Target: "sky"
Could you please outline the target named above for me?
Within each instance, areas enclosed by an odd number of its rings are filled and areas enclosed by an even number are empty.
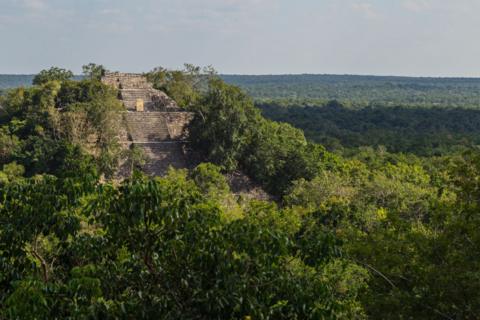
[[[82,65],[92,62],[105,65],[110,70],[130,72],[145,72],[157,67],[180,68],[184,62],[202,66],[211,65],[221,73],[238,74],[284,74],[297,73],[480,77],[480,0],[0,0],[0,74],[31,74],[52,66],[58,66],[80,73]]]

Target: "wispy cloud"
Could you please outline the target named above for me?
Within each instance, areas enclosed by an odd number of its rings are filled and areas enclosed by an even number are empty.
[[[404,8],[409,11],[413,12],[418,13],[424,12],[430,9],[431,9],[431,1],[427,0],[404,0],[402,3],[403,8]]]
[[[189,30],[195,32],[205,31],[206,32],[225,33],[240,32],[244,31],[246,27],[251,26],[270,17],[278,7],[279,0],[176,0],[173,2],[170,0],[149,0],[142,3],[144,14],[143,18],[147,29],[154,31],[158,31],[171,32],[175,30]]]
[[[376,19],[380,17],[380,15],[376,8],[372,3],[366,2],[357,2],[352,4],[352,9],[362,14],[363,17],[369,19]]]

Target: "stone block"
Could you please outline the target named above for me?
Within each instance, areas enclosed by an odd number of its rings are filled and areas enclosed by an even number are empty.
[[[136,111],[139,112],[144,112],[144,100],[142,99],[136,99]]]

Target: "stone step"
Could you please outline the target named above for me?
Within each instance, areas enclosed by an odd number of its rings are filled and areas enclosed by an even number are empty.
[[[144,88],[146,89],[128,89],[120,89],[120,98],[125,106],[129,110],[135,110],[137,102],[139,99],[143,100],[145,110],[154,110],[165,109],[165,111],[170,108],[177,109],[178,107],[176,103],[171,99],[163,92],[159,90]]]
[[[127,115],[131,118],[141,119],[158,118],[164,118],[167,116],[167,112],[153,111],[151,112],[125,112],[126,116]],[[186,112],[176,112],[176,114],[181,115],[182,115]]]
[[[156,142],[169,140],[170,136],[165,117],[162,114],[154,112],[133,112],[124,114],[125,120],[130,139],[134,142]]]
[[[126,92],[122,91],[121,93],[121,97],[123,101],[127,100],[131,100],[142,99],[145,101],[152,101],[152,94],[149,92]]]

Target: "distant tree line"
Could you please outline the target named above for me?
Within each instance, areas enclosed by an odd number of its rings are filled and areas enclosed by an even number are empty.
[[[304,101],[316,103],[337,100],[344,104],[356,107],[374,106],[389,107],[402,106],[413,107],[457,107],[480,108],[480,79],[474,78],[426,78],[370,76],[336,75],[306,75],[261,75],[257,76],[239,75],[223,75],[222,77],[227,83],[238,85],[257,101],[273,99],[277,100],[282,99],[290,103]]]
[[[359,109],[347,107],[338,102],[334,101],[315,106],[294,104],[286,106],[275,101],[256,103],[265,117],[277,121],[286,122],[304,131],[306,136],[310,139],[325,146],[330,150],[341,150],[348,148],[367,146],[377,147],[384,146],[391,152],[406,152],[424,156],[439,155],[451,152],[456,152],[480,145],[480,110],[456,108],[384,107],[367,107]]]

